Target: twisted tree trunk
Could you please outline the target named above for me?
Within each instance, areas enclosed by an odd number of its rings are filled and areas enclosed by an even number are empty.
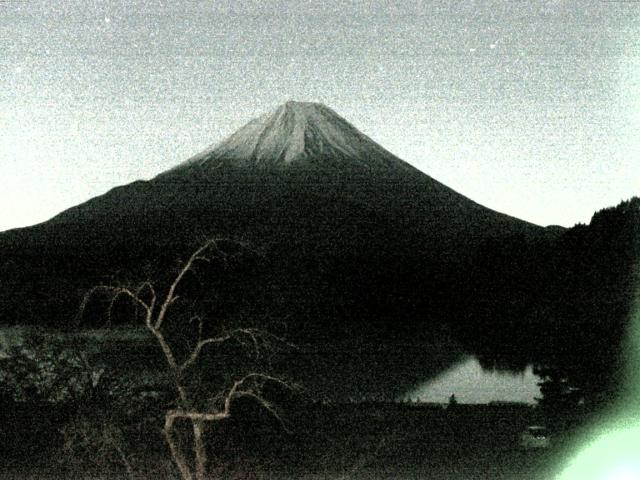
[[[137,306],[143,308],[145,326],[154,337],[162,351],[178,396],[179,409],[166,412],[163,432],[172,458],[178,469],[183,480],[207,480],[207,454],[204,434],[206,422],[219,421],[229,417],[232,401],[239,397],[250,397],[279,419],[273,407],[262,395],[262,389],[266,381],[279,383],[288,386],[279,379],[258,373],[252,373],[234,382],[221,398],[222,404],[216,411],[199,411],[197,405],[191,397],[188,387],[185,383],[185,372],[196,364],[203,349],[210,345],[218,345],[231,339],[245,338],[258,349],[260,340],[268,337],[253,329],[238,329],[231,331],[224,331],[218,336],[203,338],[203,320],[199,317],[194,317],[198,322],[198,336],[196,344],[184,359],[177,358],[169,342],[163,333],[162,325],[172,304],[179,298],[176,292],[181,280],[193,268],[195,261],[211,261],[205,255],[206,251],[211,248],[218,252],[215,240],[210,240],[194,252],[174,278],[165,297],[159,303],[154,286],[149,282],[144,282],[136,289],[120,287],[101,286],[95,287],[86,295],[81,306],[82,311],[93,293],[99,290],[107,291],[112,295],[109,311],[109,316],[117,298],[121,296],[128,298]],[[181,447],[175,431],[176,420],[186,420],[191,423],[193,435],[193,460],[189,459]]]

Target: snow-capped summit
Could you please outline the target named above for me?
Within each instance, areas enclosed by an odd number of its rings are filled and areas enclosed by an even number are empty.
[[[358,165],[372,168],[406,168],[407,164],[364,135],[330,108],[318,103],[288,101],[273,112],[261,116],[251,121],[220,143],[189,159],[178,168],[194,165],[205,167],[216,167],[222,164],[246,167],[282,167],[294,164],[330,164],[337,167],[347,165]]]

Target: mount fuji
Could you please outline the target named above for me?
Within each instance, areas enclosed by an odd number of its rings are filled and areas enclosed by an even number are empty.
[[[66,325],[73,319],[82,292],[105,279],[134,279],[146,268],[148,278],[162,276],[202,238],[213,236],[243,241],[260,254],[259,266],[238,275],[220,290],[234,284],[234,301],[252,312],[268,312],[268,316],[298,318],[289,328],[310,341],[335,334],[349,339],[352,332],[372,333],[376,336],[414,331],[416,325],[434,325],[451,308],[457,278],[463,275],[473,254],[487,241],[519,235],[541,239],[553,234],[548,230],[483,207],[428,176],[391,154],[326,106],[314,103],[289,102],[254,120],[223,141],[150,180],[122,186],[65,211],[45,223],[0,234],[0,253],[3,259],[3,282],[11,286],[0,291],[0,322]]]
[[[543,228],[485,208],[397,158],[326,106],[312,103],[289,102],[254,120],[223,141],[150,180],[127,184],[65,211],[45,223],[0,234],[0,325],[31,324],[73,328],[83,293],[97,284],[152,282],[160,287],[173,277],[177,264],[207,237],[223,238],[229,261],[203,265],[185,284],[181,302],[190,299],[202,318],[276,330],[305,351],[284,361],[306,385],[315,383],[319,391],[361,395],[366,391],[406,393],[416,385],[459,360],[463,349],[493,364],[525,365],[529,362],[561,361],[583,379],[582,386],[607,384],[591,377],[606,378],[615,366],[637,270],[632,269],[638,235],[637,200],[597,213],[589,226]],[[84,322],[100,326],[105,319],[89,310]]]
[[[363,134],[332,110],[324,105],[315,103],[289,101],[273,112],[254,119],[222,142],[189,159],[177,169],[196,165],[202,168],[214,168],[226,164],[246,167],[273,168],[304,164],[329,164],[336,168],[348,166],[359,166],[369,168],[406,168],[406,164]]]

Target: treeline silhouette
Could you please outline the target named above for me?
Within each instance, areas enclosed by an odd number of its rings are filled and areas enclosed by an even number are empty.
[[[604,209],[594,214],[589,225],[579,224],[565,231],[557,238],[542,242],[518,236],[502,241],[486,243],[474,257],[469,267],[467,281],[461,286],[460,295],[465,304],[460,319],[456,324],[456,335],[490,367],[517,369],[528,363],[534,363],[545,369],[555,370],[575,388],[579,388],[587,401],[598,402],[614,399],[620,383],[625,354],[623,342],[628,332],[639,285],[640,245],[640,198],[633,198],[614,207]]]

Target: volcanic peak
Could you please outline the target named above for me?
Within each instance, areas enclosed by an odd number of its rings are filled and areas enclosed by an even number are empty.
[[[219,166],[225,164],[246,167],[281,167],[297,164],[309,164],[338,166],[355,165],[370,167],[403,168],[409,167],[406,163],[396,157],[362,133],[331,109],[320,103],[288,101],[272,112],[261,116],[251,121],[221,142],[193,157],[179,167],[195,165],[206,168]]]

